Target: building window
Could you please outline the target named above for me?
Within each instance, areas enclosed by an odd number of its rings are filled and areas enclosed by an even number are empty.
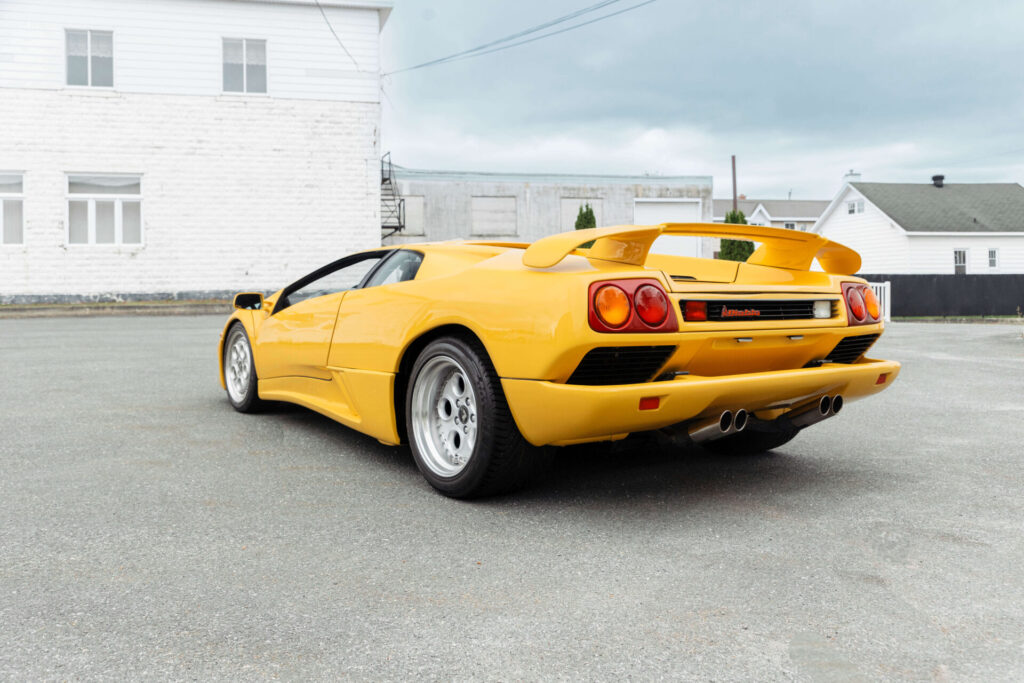
[[[988,264],[990,268],[998,268],[998,249],[988,249]]]
[[[66,84],[74,86],[113,87],[113,60],[112,31],[74,30],[68,29],[66,33]]]
[[[101,245],[136,245],[142,243],[141,189],[141,177],[137,175],[68,175],[68,188],[67,243],[74,245],[84,244]]]
[[[475,196],[471,199],[471,234],[477,236],[511,236],[517,234],[517,222],[516,197],[499,197]]]
[[[796,228],[796,224],[792,222],[785,222],[784,224],[784,228],[788,229],[793,230]]]
[[[847,202],[847,206],[848,214],[859,214],[864,212],[864,199],[859,199]]]
[[[402,234],[417,235],[425,235],[425,224],[424,207],[425,197],[421,195],[410,195],[403,198],[405,209],[405,228]]]
[[[966,274],[966,266],[967,260],[966,255],[967,253],[965,249],[954,249],[954,273],[959,275]]]
[[[223,38],[223,92],[267,93],[266,40]]]
[[[7,245],[24,243],[23,220],[23,179],[21,174],[5,173],[0,173],[0,243]]]

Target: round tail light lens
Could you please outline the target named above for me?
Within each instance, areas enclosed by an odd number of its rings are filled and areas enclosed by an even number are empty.
[[[864,298],[859,289],[855,287],[850,287],[847,291],[846,297],[849,307],[851,313],[857,321],[862,321],[865,319],[866,309]]]
[[[665,294],[658,288],[652,285],[643,285],[637,289],[634,295],[634,303],[639,316],[647,325],[657,326],[664,322],[667,317],[669,303]]]
[[[863,289],[863,295],[868,315],[873,319],[878,320],[880,316],[880,307],[878,299],[875,293],[869,286]]]
[[[597,290],[594,296],[594,304],[596,312],[601,321],[610,327],[618,327],[626,323],[630,315],[630,307],[629,298],[623,290],[613,285],[606,285]]]

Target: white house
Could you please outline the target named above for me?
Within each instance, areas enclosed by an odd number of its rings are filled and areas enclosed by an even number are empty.
[[[1024,188],[1016,183],[944,183],[944,176],[934,176],[931,183],[914,184],[862,182],[855,180],[846,182],[814,227],[814,231],[851,247],[860,253],[863,261],[861,272],[868,274],[995,274],[1024,273]]]
[[[277,287],[338,255],[380,244],[379,32],[391,8],[385,0],[318,0],[288,0],[1,0],[0,17],[0,302],[124,298],[218,296],[241,289]]]
[[[467,172],[420,170],[394,166],[397,185],[405,204],[405,229],[385,241],[393,243],[454,239],[495,239],[531,242],[544,236],[573,229],[580,207],[588,203],[593,209],[598,226],[622,224],[654,224],[666,222],[709,222],[712,216],[712,178],[708,176],[624,176]],[[717,240],[666,236],[659,238],[656,248],[665,253],[711,257],[717,246]]]
[[[829,200],[749,199],[743,197],[737,200],[737,209],[743,212],[748,224],[806,231],[810,229],[829,205]],[[714,199],[714,222],[724,222],[727,213],[732,211],[732,199]]]

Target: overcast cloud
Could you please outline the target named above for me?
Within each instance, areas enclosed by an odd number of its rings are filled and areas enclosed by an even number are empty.
[[[730,196],[729,154],[738,156],[740,193],[762,197],[832,198],[846,169],[861,171],[865,180],[926,182],[933,173],[945,173],[948,182],[1019,182],[1024,172],[1024,2],[731,2],[660,0],[637,10],[559,36],[482,57],[389,76],[384,81],[382,145],[399,163],[410,167],[466,170],[582,173],[714,175],[715,197]],[[398,0],[383,34],[384,72],[405,67],[477,45],[591,4],[594,0]],[[639,0],[622,0],[615,8],[628,7]]]

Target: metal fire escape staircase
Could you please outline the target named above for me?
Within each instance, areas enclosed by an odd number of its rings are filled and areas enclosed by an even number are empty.
[[[403,230],[405,226],[405,210],[404,201],[401,197],[395,182],[393,167],[389,151],[381,158],[381,216],[382,241]]]

